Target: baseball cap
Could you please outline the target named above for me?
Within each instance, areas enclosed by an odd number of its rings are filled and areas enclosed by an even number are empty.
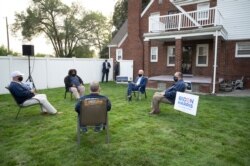
[[[23,76],[24,74],[19,71],[13,71],[11,74],[11,76],[12,78],[18,76]]]

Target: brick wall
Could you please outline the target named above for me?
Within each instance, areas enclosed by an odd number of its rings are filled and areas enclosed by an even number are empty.
[[[236,42],[238,41],[227,41],[225,44],[225,60],[224,71],[223,71],[225,79],[232,80],[240,79],[243,75],[245,79],[244,80],[245,88],[250,88],[250,58],[236,58],[235,56],[235,52]]]

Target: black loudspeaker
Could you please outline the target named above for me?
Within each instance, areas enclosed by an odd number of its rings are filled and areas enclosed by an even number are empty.
[[[34,46],[32,45],[22,45],[22,52],[24,56],[34,56]]]

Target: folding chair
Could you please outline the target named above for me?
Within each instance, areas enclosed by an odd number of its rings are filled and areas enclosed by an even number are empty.
[[[131,92],[135,95],[133,96],[137,98],[137,100],[141,100],[141,95],[144,94],[146,99],[147,97],[146,89],[148,81],[148,77],[145,77],[146,81],[145,86],[140,87],[138,90],[133,91]]]
[[[77,121],[77,138],[78,146],[80,143],[80,128],[84,126],[84,127],[91,126],[95,126],[101,124],[103,124],[103,129],[107,130],[106,131],[106,143],[109,143],[109,127],[108,122],[107,103],[107,99],[103,98],[90,98],[81,101],[80,116],[78,116]]]
[[[5,87],[10,93],[12,97],[16,103],[19,108],[18,112],[15,119],[17,119],[17,118],[19,114],[21,109],[27,107],[33,106],[36,105],[40,105],[40,108],[42,112],[42,105],[38,99],[33,98],[33,99],[38,101],[38,102],[31,105],[25,106],[23,104],[19,104],[16,100],[14,96],[9,88],[10,87]]]
[[[70,93],[71,97],[71,101],[72,99],[72,92],[70,91],[69,90],[66,85],[66,76],[64,79],[65,86],[65,90],[64,99],[66,99],[67,93]]]

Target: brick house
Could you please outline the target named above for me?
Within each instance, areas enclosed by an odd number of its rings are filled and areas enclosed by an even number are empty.
[[[124,59],[125,60],[134,60],[134,77],[139,69],[144,69],[145,73],[149,78],[149,86],[154,87],[168,87],[172,82],[172,75],[177,71],[181,71],[184,75],[184,80],[190,81],[193,87],[192,91],[196,92],[217,93],[219,84],[223,80],[232,80],[239,79],[244,75],[244,88],[250,88],[250,9],[250,5],[249,0],[151,0],[144,10],[142,10],[142,0],[128,0],[128,18],[109,45],[109,49],[110,57],[116,60]]]

